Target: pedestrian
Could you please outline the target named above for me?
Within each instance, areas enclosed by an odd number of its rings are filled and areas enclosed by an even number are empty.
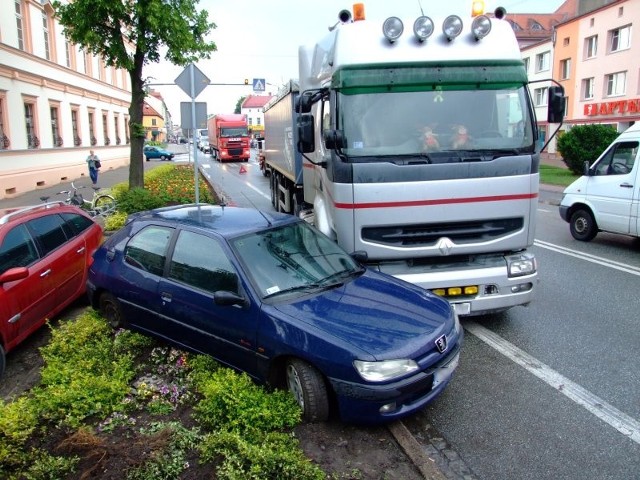
[[[89,174],[92,181],[93,185],[97,184],[99,170],[101,166],[100,161],[97,155],[95,155],[93,150],[90,150],[90,153],[86,160],[89,170]]]

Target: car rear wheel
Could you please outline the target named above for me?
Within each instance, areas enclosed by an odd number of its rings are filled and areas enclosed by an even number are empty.
[[[100,296],[100,300],[99,302],[101,315],[107,320],[111,327],[115,329],[124,327],[126,323],[123,316],[119,302],[112,294],[105,292]]]
[[[309,364],[299,359],[292,359],[287,363],[286,370],[286,376],[288,388],[292,393],[302,411],[303,419],[308,422],[322,422],[328,420],[329,408],[329,404],[327,390],[322,376],[319,371]]]
[[[570,224],[570,233],[576,240],[588,242],[594,238],[598,231],[595,220],[591,212],[585,209],[579,209],[571,215]]]
[[[161,155],[160,158],[161,161],[164,161],[168,158],[164,155]]]

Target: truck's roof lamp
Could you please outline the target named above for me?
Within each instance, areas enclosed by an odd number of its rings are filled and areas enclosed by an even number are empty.
[[[431,18],[424,16],[419,16],[415,21],[413,26],[413,30],[416,37],[420,42],[425,41],[433,33],[434,29],[434,24]]]
[[[387,40],[392,43],[396,41],[402,34],[404,29],[402,21],[397,17],[389,17],[384,21],[383,26],[383,33]]]
[[[491,20],[485,15],[481,15],[476,17],[473,21],[472,26],[472,32],[475,39],[479,40],[483,38],[488,35],[491,30]]]
[[[365,12],[364,3],[354,3],[353,6],[353,22],[358,21],[365,20]]]
[[[442,28],[445,36],[450,41],[459,36],[463,28],[463,24],[462,20],[459,16],[455,15],[451,15],[444,19]]]
[[[472,10],[471,15],[472,17],[476,17],[485,13],[485,4],[484,0],[474,0],[472,3]]]

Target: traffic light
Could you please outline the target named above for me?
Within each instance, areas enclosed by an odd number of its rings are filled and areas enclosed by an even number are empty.
[[[247,85],[249,84],[249,81],[246,77],[244,80],[244,84]]]

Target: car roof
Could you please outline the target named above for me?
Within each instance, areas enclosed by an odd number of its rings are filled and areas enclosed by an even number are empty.
[[[27,217],[32,218],[38,217],[44,213],[79,213],[85,216],[88,216],[82,210],[74,206],[65,204],[63,201],[55,201],[32,206],[16,207],[4,209],[0,209],[0,226],[10,223],[13,220],[19,219]]]
[[[200,204],[189,204],[162,208],[130,215],[129,221],[153,221],[159,219],[172,223],[202,228],[216,233],[224,237],[233,237],[244,234],[267,229],[272,227],[290,224],[303,221],[294,216],[280,213],[268,212],[250,208],[233,207],[222,205]]]

